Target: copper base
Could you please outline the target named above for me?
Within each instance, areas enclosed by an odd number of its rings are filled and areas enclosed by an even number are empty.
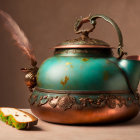
[[[66,124],[87,124],[91,123],[95,124],[108,123],[113,123],[125,121],[131,119],[137,115],[139,111],[139,106],[136,104],[132,104],[129,106],[122,106],[121,108],[116,106],[116,108],[110,108],[107,106],[105,106],[101,108],[85,108],[81,110],[71,109],[65,110],[61,110],[58,108],[54,108],[52,109],[49,105],[45,104],[46,105],[40,106],[31,105],[31,108],[32,112],[42,120],[55,123]]]

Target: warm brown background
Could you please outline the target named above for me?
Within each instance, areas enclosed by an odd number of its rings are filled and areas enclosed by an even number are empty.
[[[138,56],[140,53],[140,1],[138,0],[88,0],[0,0],[0,9],[1,9],[9,13],[17,22],[24,31],[29,39],[35,51],[38,61],[38,66],[46,58],[51,56],[53,53],[52,47],[58,43],[71,38],[75,37],[73,30],[73,24],[75,21],[76,17],[82,16],[86,16],[90,13],[96,14],[99,13],[104,14],[114,19],[118,24],[122,31],[125,45],[124,49],[129,52],[129,55],[137,54]],[[24,83],[24,74],[20,70],[20,68],[29,66],[29,62],[27,58],[23,55],[19,49],[12,44],[14,44],[9,35],[4,29],[0,22],[0,67],[1,65],[0,74],[0,106],[10,106],[23,108],[24,107],[28,107],[28,96],[29,92]],[[95,33],[92,35],[109,43],[114,46],[117,46],[117,36],[115,32],[111,26],[100,19],[96,27]]]

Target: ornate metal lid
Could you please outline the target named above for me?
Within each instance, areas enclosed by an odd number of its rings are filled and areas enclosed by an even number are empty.
[[[101,18],[108,22],[116,29],[118,36],[119,42],[118,49],[118,53],[119,57],[121,57],[125,54],[127,54],[123,51],[122,46],[123,48],[123,41],[122,34],[117,24],[110,18],[104,15],[97,15],[93,16],[89,15],[88,17],[77,19],[77,20],[74,26],[74,30],[76,34],[81,34],[81,37],[77,38],[78,39],[68,40],[56,46],[55,45],[55,49],[68,48],[77,48],[75,49],[80,48],[105,48],[110,49],[115,47],[109,47],[111,46],[107,43],[101,40],[97,39],[91,38],[88,36],[90,32],[92,32],[95,28],[96,23],[96,19]],[[90,22],[92,26],[92,28],[91,29],[81,30],[80,29],[84,23],[88,23],[86,22]]]
[[[55,47],[56,48],[111,48],[109,44],[101,40],[87,37],[85,38],[80,37],[80,38],[75,39],[71,40],[68,40],[62,43]]]

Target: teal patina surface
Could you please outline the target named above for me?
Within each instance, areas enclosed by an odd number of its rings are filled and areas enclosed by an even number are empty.
[[[46,89],[61,90],[83,90],[102,91],[123,90],[129,90],[127,83],[121,71],[116,65],[116,64],[120,66],[126,73],[128,77],[131,82],[132,86],[133,89],[136,90],[139,81],[140,75],[139,71],[140,67],[140,62],[132,60],[123,60],[123,59],[119,61],[114,57],[110,55],[101,57],[96,56],[96,58],[94,54],[89,56],[83,56],[83,54],[80,55],[70,56],[70,54],[63,54],[59,55],[55,55],[55,56],[45,60],[40,67],[37,76],[37,86],[40,88]]]

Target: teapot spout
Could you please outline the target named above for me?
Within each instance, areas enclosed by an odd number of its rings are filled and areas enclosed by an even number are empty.
[[[36,76],[38,69],[36,66],[32,68],[22,68],[21,71],[25,73],[25,83],[27,87],[28,87],[31,92],[33,91],[33,89],[36,85],[37,84],[36,80]]]
[[[124,70],[128,78],[132,88],[134,91],[137,91],[137,89],[140,79],[140,56],[134,55],[136,56],[129,56],[125,59],[121,59],[119,62],[119,66]]]

